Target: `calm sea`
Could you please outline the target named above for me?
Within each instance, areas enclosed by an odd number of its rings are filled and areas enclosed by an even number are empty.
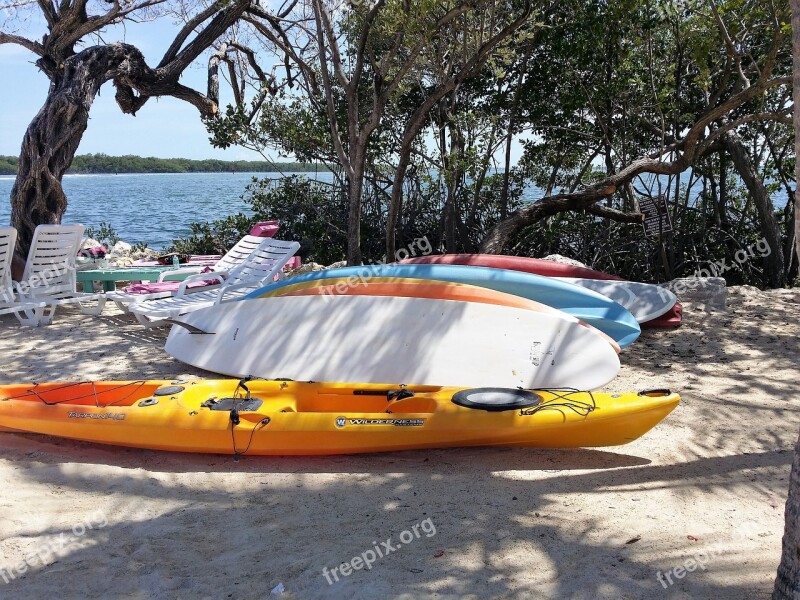
[[[247,184],[251,182],[255,174],[241,173],[195,173],[185,174],[66,175],[63,184],[69,203],[63,222],[97,227],[103,220],[112,225],[122,239],[130,243],[145,242],[152,248],[160,249],[176,238],[188,235],[190,222],[214,220],[239,212],[253,214],[241,198]],[[15,179],[11,176],[0,176],[0,223],[7,224],[10,219],[9,196]],[[326,171],[319,179],[332,177]]]

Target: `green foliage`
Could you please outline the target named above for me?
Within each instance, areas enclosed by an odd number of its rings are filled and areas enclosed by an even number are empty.
[[[85,229],[85,235],[97,241],[105,246],[110,250],[121,238],[111,224],[102,220],[98,228],[90,226]]]
[[[311,107],[307,101],[281,92],[275,97],[266,98],[258,113],[258,117],[253,123],[247,118],[242,108],[228,105],[224,114],[218,118],[207,122],[212,144],[223,149],[236,145],[260,152],[267,148],[296,157],[303,166],[312,167],[319,161],[326,163],[334,162],[335,158],[331,150],[327,116]],[[286,172],[303,172],[311,169],[281,169]]]
[[[718,205],[711,196],[711,190],[697,189],[697,179],[690,191],[685,183],[681,187],[681,197],[687,197],[687,192],[695,191],[694,199],[688,206],[669,201],[670,216],[674,231],[665,235],[663,249],[659,238],[645,236],[642,225],[618,223],[586,213],[562,213],[522,230],[516,237],[512,250],[515,255],[536,256],[560,254],[580,261],[595,269],[618,275],[630,280],[658,283],[677,277],[723,276],[729,285],[764,285],[764,244],[757,212],[748,198],[746,189],[731,175],[728,182],[730,187],[725,220],[719,223]],[[623,209],[623,199],[617,198],[606,204],[612,208]],[[743,252],[747,252],[747,258],[742,260]]]
[[[0,175],[15,175],[17,171],[18,159],[17,157],[5,156],[0,156]]]
[[[95,240],[104,245],[110,251],[116,243],[120,241],[121,237],[112,225],[105,221],[101,221],[98,227],[88,226],[85,230],[84,236]],[[131,243],[131,253],[138,253],[143,252],[148,249],[148,243],[139,241]]]
[[[249,184],[244,199],[253,209],[257,221],[280,220],[281,227],[277,235],[282,239],[298,241],[302,243],[302,253],[306,259],[326,265],[343,260],[347,236],[346,229],[347,207],[346,198],[332,185],[296,176],[292,176],[278,180],[262,179]]]
[[[167,251],[191,254],[220,254],[227,251],[259,221],[278,220],[281,224],[276,238],[301,242],[301,254],[305,260],[328,265],[343,259],[347,236],[346,231],[346,199],[335,187],[318,181],[295,176],[278,179],[255,179],[247,188],[243,198],[253,211],[253,217],[241,213],[219,220],[203,223],[191,223],[191,237],[174,240]],[[382,230],[376,225],[364,227],[366,244],[374,253],[382,246]]]
[[[242,237],[248,233],[256,219],[240,213],[223,219],[205,223],[195,222],[190,224],[191,235],[187,238],[173,240],[171,245],[165,249],[165,252],[176,252],[182,254],[225,254]]]

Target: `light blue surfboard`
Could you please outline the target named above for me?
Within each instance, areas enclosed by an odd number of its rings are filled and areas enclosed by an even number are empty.
[[[243,300],[258,298],[288,285],[334,278],[356,278],[355,282],[373,277],[401,277],[442,281],[475,285],[523,297],[563,311],[584,321],[606,334],[617,342],[622,349],[634,342],[640,334],[639,324],[627,309],[607,297],[588,289],[547,277],[523,272],[492,268],[460,265],[416,264],[388,264],[341,268],[315,272],[279,281],[262,288],[246,296]]]

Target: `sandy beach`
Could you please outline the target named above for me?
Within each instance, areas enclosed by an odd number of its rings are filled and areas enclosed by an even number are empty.
[[[769,598],[778,564],[792,450],[800,425],[798,414],[800,343],[800,290],[761,291],[746,287],[729,289],[728,310],[710,313],[687,304],[681,329],[647,332],[622,355],[623,369],[608,391],[668,387],[681,393],[684,401],[660,426],[634,443],[617,448],[565,450],[461,449],[343,457],[287,458],[182,455],[109,447],[26,434],[0,433],[0,598],[256,599],[274,596],[297,599],[326,598],[643,598]],[[21,328],[11,316],[0,317],[0,378],[4,382],[59,380],[167,378],[209,375],[176,362],[162,351],[166,331],[147,331],[112,307],[99,319],[61,308],[52,327]],[[348,575],[324,576],[341,564],[376,548],[388,553]]]

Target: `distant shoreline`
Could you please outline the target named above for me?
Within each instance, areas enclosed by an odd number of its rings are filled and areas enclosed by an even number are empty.
[[[123,156],[110,156],[102,154],[76,156],[67,174],[74,175],[128,174],[237,173],[272,173],[291,172],[295,173],[314,172],[330,172],[325,165],[314,163],[291,162],[249,161],[226,161],[215,159],[200,160],[177,158],[164,159],[155,157]],[[0,155],[0,176],[15,176],[17,172],[18,157]]]
[[[95,172],[90,173],[74,172],[67,172],[64,176],[65,178],[74,177],[116,176],[151,175],[210,175],[214,174],[225,175],[254,175],[277,174],[281,173],[286,175],[314,173],[313,169],[304,171],[288,169],[280,171],[255,171],[251,170],[235,171],[203,171],[181,172]],[[7,181],[16,179],[16,173],[4,173],[0,172],[0,180]],[[327,169],[320,169],[318,173],[332,173]]]

